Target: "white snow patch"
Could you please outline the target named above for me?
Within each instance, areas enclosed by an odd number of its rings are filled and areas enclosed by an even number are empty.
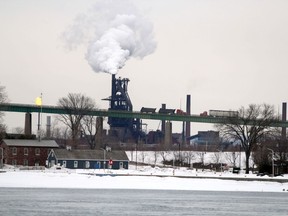
[[[58,170],[52,169],[48,169],[40,171],[21,171],[17,169],[7,169],[0,173],[0,187],[16,187],[39,188],[70,188],[105,189],[148,189],[171,190],[194,190],[217,191],[236,191],[281,192],[288,192],[288,183],[284,183],[265,181],[260,181],[264,179],[271,179],[271,177],[258,177],[253,174],[235,174],[228,172],[223,173],[207,172],[202,172],[185,168],[178,169],[143,166],[131,166],[129,170],[74,170],[64,169]],[[249,179],[247,178],[259,179],[259,181],[243,181],[241,178]],[[287,174],[283,177],[274,177],[274,179],[288,179]],[[224,178],[234,177],[240,180],[228,180]],[[209,179],[212,177],[222,178],[220,179]],[[191,178],[196,176],[201,178]]]

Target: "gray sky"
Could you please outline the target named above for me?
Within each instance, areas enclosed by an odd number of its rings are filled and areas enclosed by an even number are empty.
[[[135,110],[140,110],[142,106],[160,108],[162,103],[166,103],[168,108],[184,108],[187,93],[192,95],[192,113],[196,114],[213,109],[234,110],[252,103],[260,104],[265,102],[274,105],[276,110],[281,111],[281,104],[287,100],[288,38],[288,1],[282,0],[244,0],[240,1],[226,0],[148,0],[144,1],[134,0],[134,4],[154,24],[154,33],[157,47],[154,53],[142,59],[129,59],[124,67],[119,71],[117,76],[130,78],[129,89],[129,94]],[[0,61],[1,83],[6,89],[11,103],[20,103],[33,104],[36,97],[43,93],[43,105],[56,105],[58,99],[71,92],[76,93],[80,92],[94,99],[100,108],[104,109],[108,108],[108,103],[100,100],[110,95],[111,75],[104,73],[95,73],[84,58],[88,48],[83,44],[73,51],[67,50],[61,36],[74,21],[79,14],[86,14],[96,1],[64,0],[39,1],[39,0],[14,1],[0,0]],[[10,129],[17,126],[24,127],[24,114],[6,114],[5,121]],[[200,130],[209,129],[210,125],[194,124],[192,128],[192,134]],[[157,129],[159,122],[149,122],[151,129]],[[181,124],[177,123],[175,127],[175,132],[179,132]],[[37,121],[34,117],[33,123]]]

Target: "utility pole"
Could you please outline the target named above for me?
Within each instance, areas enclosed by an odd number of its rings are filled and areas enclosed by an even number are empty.
[[[103,165],[104,173],[105,173],[106,159],[106,149],[102,148],[100,149],[103,150],[103,159],[104,157]]]

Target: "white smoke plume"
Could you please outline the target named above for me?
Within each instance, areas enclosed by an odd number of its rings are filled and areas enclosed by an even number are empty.
[[[104,72],[113,74],[117,73],[119,69],[123,67],[128,59],[132,57],[138,58],[142,58],[154,52],[156,48],[156,44],[153,33],[153,25],[143,16],[137,10],[129,1],[107,0],[108,1],[98,2],[88,13],[80,15],[75,19],[74,23],[63,35],[67,45],[71,50],[81,44],[85,44],[87,47],[86,60],[95,72]]]

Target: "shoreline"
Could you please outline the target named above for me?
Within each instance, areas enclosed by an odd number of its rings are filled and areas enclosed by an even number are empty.
[[[192,176],[176,175],[172,175],[152,174],[116,174],[110,173],[112,174],[106,173],[78,173],[80,174],[96,176],[114,176],[112,177],[119,176],[134,176],[153,177],[158,177],[163,178],[168,177],[179,178],[183,178],[202,179],[218,179],[223,180],[242,181],[248,181],[271,182],[284,183],[288,183],[288,179],[282,178],[284,179],[273,177],[268,177],[270,178],[263,177],[257,178],[241,176],[237,177],[219,176],[206,176],[196,175]]]

